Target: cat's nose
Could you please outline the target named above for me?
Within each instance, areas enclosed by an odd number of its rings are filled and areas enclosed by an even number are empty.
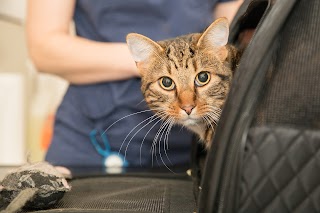
[[[189,115],[190,115],[195,106],[193,105],[188,105],[180,107]]]

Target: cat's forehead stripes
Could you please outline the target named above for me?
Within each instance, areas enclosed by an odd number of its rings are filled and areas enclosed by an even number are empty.
[[[195,51],[195,45],[193,41],[193,39],[191,35],[186,35],[188,36],[184,36],[174,39],[176,40],[169,40],[165,41],[162,45],[164,46],[166,59],[168,60],[170,64],[171,70],[188,69],[192,62],[192,58],[194,57]]]

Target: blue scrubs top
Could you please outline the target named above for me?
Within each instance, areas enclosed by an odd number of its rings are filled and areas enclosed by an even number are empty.
[[[68,166],[109,166],[119,163],[124,166],[135,167],[168,166],[185,165],[189,163],[192,134],[180,126],[174,126],[170,132],[168,143],[165,143],[166,127],[163,134],[159,134],[157,143],[154,139],[161,125],[161,121],[149,119],[154,114],[148,110],[140,90],[140,78],[126,80],[85,85],[70,85],[56,114],[54,133],[52,141],[45,159],[55,165]],[[216,0],[125,0],[77,0],[74,16],[77,35],[96,41],[109,42],[125,42],[126,35],[131,32],[136,32],[147,36],[156,41],[166,39],[185,34],[203,31],[212,21],[212,13]]]

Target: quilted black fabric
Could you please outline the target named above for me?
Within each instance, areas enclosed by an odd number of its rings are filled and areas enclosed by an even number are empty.
[[[254,212],[276,212],[287,213],[296,212],[307,213],[320,212],[320,131],[314,131],[284,127],[265,127],[259,127],[251,128],[248,134],[243,161],[243,169],[241,173],[240,187],[241,189],[240,207],[239,212],[243,213]]]

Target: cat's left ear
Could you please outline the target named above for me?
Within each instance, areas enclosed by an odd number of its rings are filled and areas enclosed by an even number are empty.
[[[224,46],[227,44],[229,35],[229,24],[227,18],[222,17],[213,22],[205,31],[201,36],[198,41],[197,46],[200,47],[204,47],[206,50],[208,47],[212,50],[216,51],[218,56],[221,60],[225,60],[226,59],[228,55],[228,51],[226,47]]]
[[[127,35],[126,40],[130,51],[133,57],[133,58],[137,63],[145,61],[149,59],[153,55],[163,51],[163,49],[159,44],[147,37],[140,34],[132,33],[131,33]]]

